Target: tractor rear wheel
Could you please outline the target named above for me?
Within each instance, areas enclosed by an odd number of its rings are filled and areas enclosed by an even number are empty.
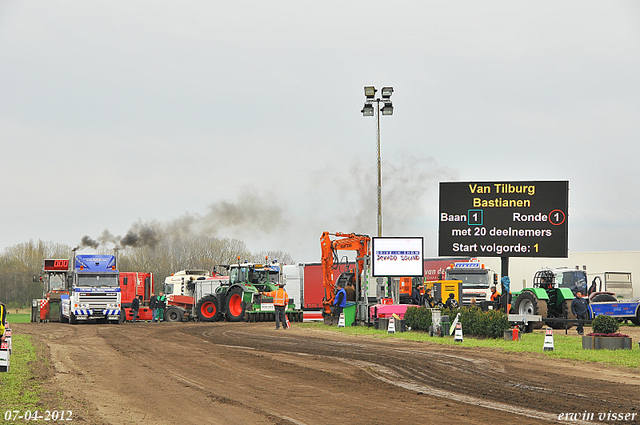
[[[539,300],[533,292],[529,291],[523,291],[518,297],[515,302],[514,307],[516,313],[522,315],[540,315],[543,319],[547,317],[547,304],[545,300]],[[533,328],[537,329],[542,328],[544,324],[543,322],[534,322]]]
[[[245,312],[246,307],[243,301],[243,291],[240,287],[235,287],[230,290],[227,295],[227,320],[230,322],[238,322],[244,320]]]
[[[165,313],[165,321],[170,322],[181,322],[183,319],[183,313],[181,309],[174,306],[168,308]]]
[[[568,319],[574,320],[577,318],[576,317],[571,310],[571,301],[573,300],[565,300],[562,304],[561,308],[562,316],[563,318]],[[565,327],[564,325],[560,324],[554,324],[550,327],[552,327],[556,329],[561,329]],[[570,329],[574,325],[571,323],[567,325],[567,329]]]
[[[199,300],[196,306],[196,314],[199,321],[208,322],[212,322],[220,320],[220,311],[218,303],[218,297],[211,295],[206,296]]]

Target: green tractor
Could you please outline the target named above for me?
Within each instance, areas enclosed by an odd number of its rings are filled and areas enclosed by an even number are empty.
[[[536,328],[541,328],[545,323],[544,319],[576,319],[571,310],[571,303],[578,291],[586,295],[587,283],[586,272],[567,268],[554,269],[544,269],[537,271],[534,277],[532,288],[524,288],[521,292],[512,294],[515,299],[511,312],[514,314],[539,315],[543,318],[543,322],[529,322],[529,332]],[[545,324],[553,328],[564,328],[565,324],[551,320]]]
[[[276,289],[282,277],[279,264],[274,262],[270,264],[241,263],[229,266],[229,281],[216,288],[215,293],[201,299],[196,307],[197,311],[207,311],[208,321],[222,320],[223,314],[228,322],[233,322],[245,321],[250,322],[275,321],[275,311],[272,298],[260,295],[260,292],[269,292]],[[293,300],[290,298],[286,313],[290,321],[303,322],[303,310],[295,310]]]

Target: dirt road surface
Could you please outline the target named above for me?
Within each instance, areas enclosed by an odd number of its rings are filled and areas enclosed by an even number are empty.
[[[500,424],[598,423],[597,417],[592,421],[558,421],[560,413],[605,412],[640,413],[640,372],[632,369],[547,358],[537,353],[524,354],[490,349],[460,347],[349,335],[300,327],[275,331],[272,323],[145,323],[114,325],[82,325],[29,323],[14,325],[14,333],[31,334],[42,355],[49,358],[48,367],[41,371],[50,401],[58,400],[59,408],[73,411],[75,424],[321,424],[334,423],[357,424]],[[640,423],[636,414],[636,421],[618,421],[614,423]]]

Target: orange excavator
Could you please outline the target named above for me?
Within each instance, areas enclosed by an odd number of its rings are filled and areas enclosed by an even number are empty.
[[[334,234],[324,231],[320,239],[321,244],[323,279],[323,284],[325,291],[325,295],[323,299],[323,315],[326,324],[331,315],[331,306],[335,297],[335,287],[333,278],[334,262],[338,263],[337,250],[352,250],[357,252],[357,257],[358,271],[362,272],[364,265],[364,257],[370,254],[370,245],[371,239],[369,236],[352,233],[342,233],[338,232]],[[334,236],[339,239],[332,240],[329,236]]]

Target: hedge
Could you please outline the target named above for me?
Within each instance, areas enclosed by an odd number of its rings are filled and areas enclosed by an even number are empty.
[[[448,315],[451,324],[459,312],[460,314],[460,322],[462,326],[464,334],[478,337],[495,338],[502,338],[505,330],[509,330],[510,326],[507,315],[503,311],[495,310],[483,311],[476,307],[464,307],[456,309],[441,309],[442,315]],[[432,323],[431,310],[424,307],[408,307],[405,316],[405,324],[411,327],[412,330],[427,331]]]
[[[405,325],[410,327],[413,330],[428,331],[428,330],[432,323],[432,316],[431,311],[425,307],[408,307],[405,313]]]

